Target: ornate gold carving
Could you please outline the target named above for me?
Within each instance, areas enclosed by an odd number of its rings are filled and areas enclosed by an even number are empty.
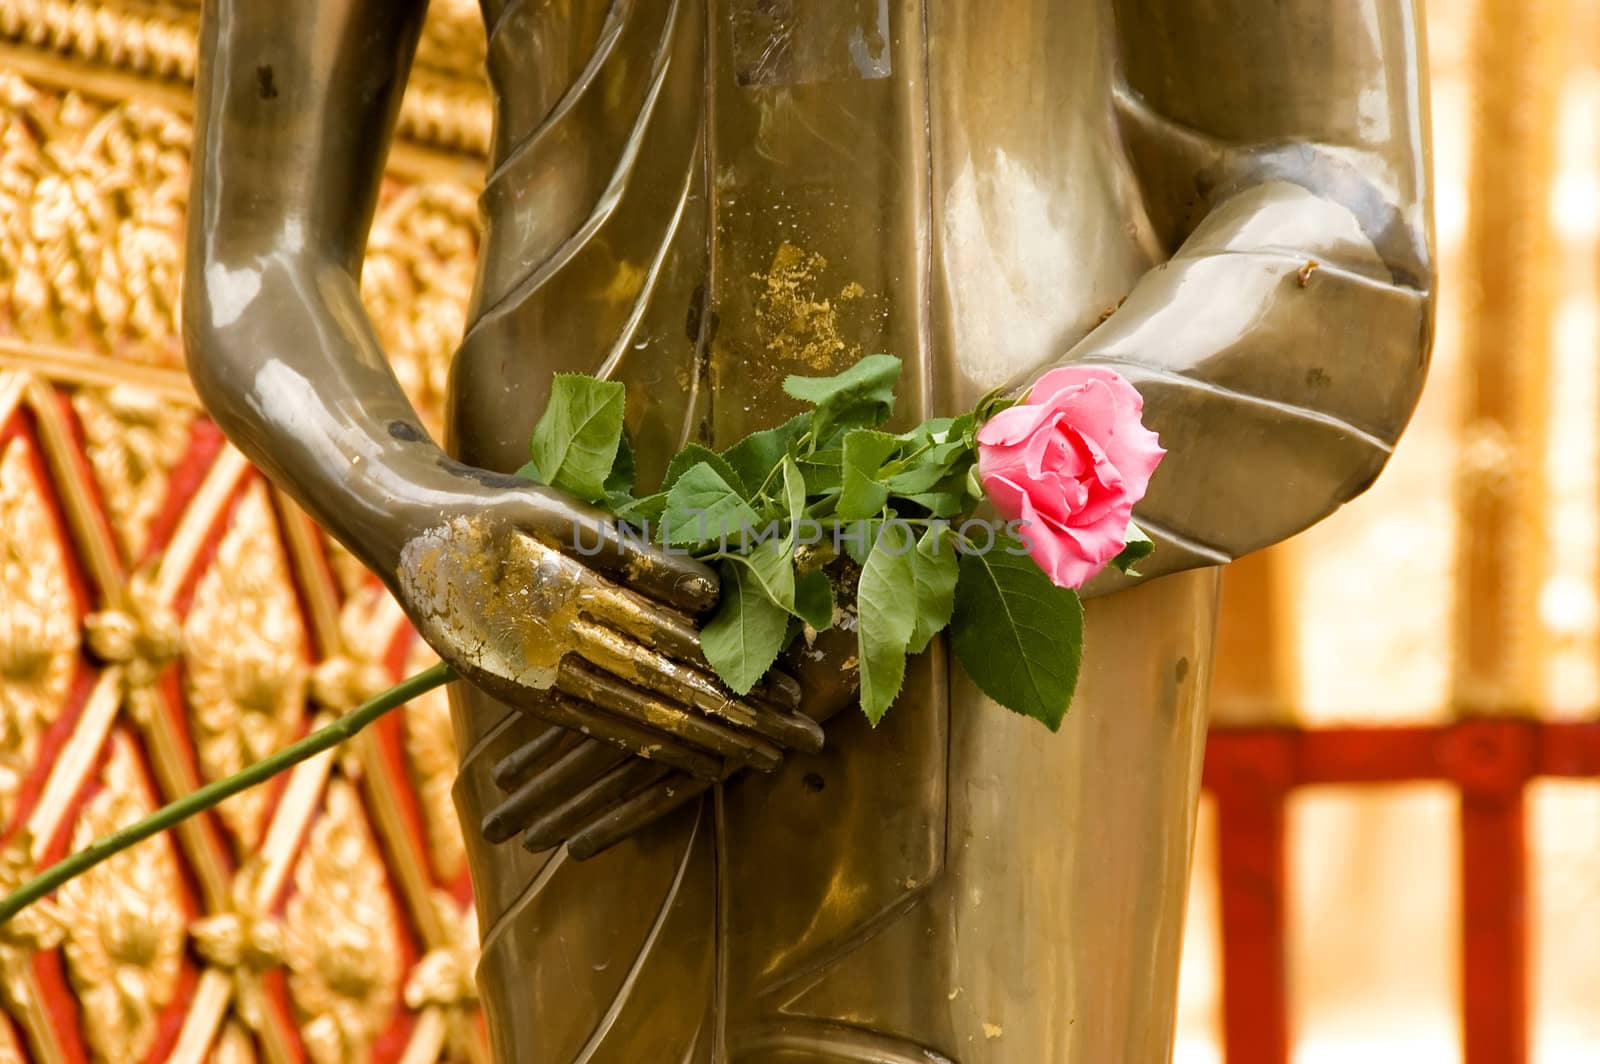
[[[197,19],[188,14],[117,10],[105,5],[67,0],[7,0],[0,4],[0,37],[38,50],[62,54],[83,61],[103,63],[148,76],[192,80],[195,73]]]
[[[0,618],[0,822],[10,822],[19,783],[32,765],[39,735],[59,711],[70,687],[80,644],[74,606],[68,592],[66,564],[56,530],[43,504],[43,487],[36,481],[30,462],[31,447],[25,438],[16,438],[0,457]]]
[[[87,455],[125,558],[140,559],[148,540],[149,529],[164,500],[168,484],[168,472],[181,458],[187,448],[192,412],[176,407],[149,391],[125,385],[106,388],[85,387],[74,391],[72,402],[83,426]]]
[[[10,328],[27,340],[87,347],[107,356],[176,368],[179,364],[177,301],[190,138],[188,122],[162,107],[136,103],[103,105],[79,94],[41,89],[12,73],[0,73],[0,289]],[[403,384],[434,429],[439,422],[448,364],[461,333],[472,283],[477,241],[475,201],[467,186],[445,182],[392,183],[373,223],[362,293]],[[75,403],[89,433],[90,455],[125,550],[138,550],[165,483],[150,473],[181,455],[185,417],[141,389],[82,389]]]
[[[448,931],[448,945],[431,950],[419,960],[405,981],[404,998],[408,1007],[418,1011],[431,1005],[454,1009],[477,1002],[475,971],[479,954],[478,943],[479,939],[475,906],[460,908],[449,894],[439,890],[433,897],[440,924]]]
[[[256,1064],[257,1058],[253,1044],[247,1032],[239,1023],[229,1022],[223,1028],[209,1058],[209,1064]]]
[[[486,48],[482,14],[478,0],[432,0],[417,51],[416,67],[464,82],[477,82],[483,80]]]
[[[31,339],[51,339],[166,364],[178,363],[176,312],[190,133],[187,123],[165,109],[136,103],[103,105],[74,92],[56,93],[39,90],[14,74],[0,72],[0,284],[10,289],[11,327]]]
[[[133,1064],[145,1059],[157,1034],[156,1017],[171,1000],[177,986],[184,936],[184,915],[174,889],[180,873],[168,840],[162,837],[126,851],[60,889],[57,908],[68,936],[64,948],[70,978],[82,1009],[85,1031],[95,1059],[113,1064]],[[105,787],[89,801],[73,831],[73,847],[80,847],[149,813],[153,808],[129,740],[117,738],[103,774]]]
[[[311,677],[311,696],[319,705],[339,713],[348,712],[388,688],[393,682],[387,671],[377,662],[350,656],[338,656],[324,661],[316,666]]]
[[[198,410],[181,365],[177,299],[190,136],[185,91],[193,72],[198,0],[0,0],[0,53],[16,61],[0,72],[0,363],[69,393],[91,478],[82,476],[69,420],[51,403],[62,432],[13,441],[0,456],[0,823],[12,817],[16,785],[38,757],[38,738],[65,701],[83,638],[127,688],[119,719],[139,721],[162,787],[178,792],[195,786],[189,755],[152,682],[181,650],[189,727],[201,776],[212,780],[290,741],[304,723],[308,691],[331,708],[351,705],[378,683],[374,662],[404,621],[355,561],[339,550],[330,558],[347,608],[359,599],[367,627],[332,660],[312,670],[300,604],[268,494],[259,483],[244,490],[181,623],[171,606],[237,480],[212,476],[190,501],[183,532],[166,551],[154,578],[137,570]],[[278,808],[269,834],[297,886],[281,922],[252,887],[268,797],[260,790],[236,798],[220,810],[245,869],[233,877],[210,832],[190,830],[136,849],[140,869],[113,863],[84,883],[65,922],[52,901],[35,908],[0,933],[0,1000],[28,1034],[30,1053],[43,1061],[62,1057],[27,960],[33,951],[65,946],[74,989],[83,996],[86,1039],[98,1060],[147,1057],[149,1023],[174,991],[171,956],[184,944],[174,844],[193,865],[209,910],[188,928],[195,954],[209,965],[210,1019],[193,1021],[191,1053],[211,1039],[211,1061],[290,1061],[292,1036],[261,994],[261,973],[287,964],[305,1043],[315,1061],[362,1060],[401,996],[397,906],[355,788],[336,778],[319,802],[323,776],[298,780]],[[477,236],[472,168],[491,140],[481,20],[475,0],[433,0],[400,120],[399,175],[386,181],[370,240],[362,291],[399,376],[431,429],[440,424],[447,366],[459,338],[472,283]],[[433,1021],[448,1016],[450,1059],[485,1059],[472,1018],[475,928],[442,893],[434,919],[427,892],[465,867],[449,791],[456,765],[446,702],[438,695],[405,710],[406,781],[377,758],[339,762],[389,788],[417,785],[424,812],[427,854],[407,842],[395,875],[430,950],[410,974],[405,995]],[[115,754],[75,833],[74,846],[151,805],[133,746],[108,710],[98,716]],[[60,542],[30,459],[43,446],[89,522]],[[91,582],[108,593],[79,631],[66,581],[67,551],[86,552],[85,527],[95,534]],[[30,867],[22,850],[0,872],[0,888],[20,880]],[[392,837],[387,805],[373,798],[374,824]],[[301,580],[327,580],[319,566],[300,566]],[[90,759],[61,777],[70,791]],[[225,451],[217,471],[241,459]]]
[[[294,875],[296,892],[287,905],[285,945],[290,970],[290,992],[303,1021],[302,1034],[309,1053],[316,1064],[344,1064],[365,1059],[367,1048],[388,1023],[400,980],[398,925],[379,856],[351,784],[336,778],[328,788],[326,810],[314,827]]]
[[[408,703],[403,712],[405,747],[423,814],[430,858],[438,878],[445,881],[453,880],[464,868],[465,854],[460,825],[454,809],[452,794],[458,760],[447,696],[443,688],[437,688]],[[408,656],[406,671],[408,675],[432,665],[438,659],[422,640],[416,640]]]
[[[432,183],[410,186],[387,198],[375,217],[362,280],[362,293],[380,338],[407,392],[433,431],[438,432],[450,361],[461,336],[472,285],[477,249],[475,199],[464,187]]]
[[[245,489],[213,562],[199,582],[184,626],[185,682],[200,765],[207,780],[222,778],[269,754],[291,739],[303,713],[307,677],[306,638],[266,490],[259,480]],[[247,847],[258,842],[267,796],[258,788],[240,794],[219,807],[220,814]]]
[[[55,898],[45,898],[0,926],[0,985],[4,988],[8,1001],[15,1003],[19,996],[15,976],[28,951],[56,949],[64,937],[61,916]],[[37,871],[31,858],[32,838],[23,831],[0,850],[0,891],[9,893],[31,878]]]
[[[0,0],[0,39],[79,66],[109,69],[164,86],[191,83],[195,75],[198,27],[197,4],[156,4],[130,0]],[[490,132],[488,95],[482,72],[484,49],[481,17],[470,0],[444,0],[433,4],[419,49],[418,70],[407,90],[399,119],[400,135],[427,146],[482,156],[487,150]]]
[[[126,681],[136,687],[153,683],[167,665],[181,653],[183,638],[181,624],[172,610],[161,602],[152,575],[146,571],[138,571],[130,578],[121,597],[125,599],[119,607],[96,612],[85,618],[85,630],[91,650],[104,662],[125,666]]]
[[[227,911],[200,918],[190,923],[189,930],[197,953],[212,966],[229,971],[246,970],[259,972],[284,963],[284,941],[282,924],[273,917],[256,913],[255,906],[261,867],[259,861],[252,861],[235,877],[231,892],[231,908]]]

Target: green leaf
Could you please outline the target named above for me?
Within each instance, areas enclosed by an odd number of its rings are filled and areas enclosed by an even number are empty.
[[[814,630],[821,631],[830,628],[833,622],[834,598],[831,581],[826,573],[815,569],[796,580],[794,613]]]
[[[865,565],[883,522],[882,519],[875,518],[866,520],[836,523],[835,532],[843,546],[847,555],[859,565]]]
[[[659,534],[662,542],[675,546],[693,545],[736,536],[745,529],[754,529],[759,523],[758,515],[735,489],[708,463],[700,461],[681,475],[668,493],[666,506],[661,518]]]
[[[703,462],[717,472],[727,484],[748,500],[751,496],[751,488],[731,465],[724,456],[698,443],[689,443],[670,461],[662,485],[662,491],[669,491],[688,470]]]
[[[795,612],[796,585],[792,555],[793,547],[790,538],[765,538],[751,550],[745,553],[731,554],[726,559],[744,568],[769,598],[788,612]]]
[[[893,387],[901,372],[901,361],[893,356],[879,354],[866,356],[840,374],[825,378],[790,376],[784,382],[784,390],[793,397],[814,405],[813,428],[817,439],[826,443],[830,426],[848,418],[866,424],[879,424],[893,411]]]
[[[948,434],[957,419],[946,417],[926,419],[901,436],[901,439],[914,447],[919,447],[948,438]]]
[[[980,424],[1001,411],[1017,404],[1021,399],[1005,394],[1009,390],[1005,385],[988,392],[979,400],[974,409],[973,414],[975,421]]]
[[[749,576],[746,567],[725,562],[720,568],[722,596],[717,611],[701,631],[701,644],[707,660],[726,684],[738,695],[746,695],[768,670],[786,643],[789,626],[789,614],[766,596]]]
[[[1137,577],[1141,575],[1133,567],[1139,562],[1153,553],[1155,545],[1148,535],[1134,522],[1130,520],[1123,550],[1113,558],[1110,564],[1129,576]]]
[[[953,534],[947,526],[934,525],[924,533],[913,554],[915,599],[913,631],[908,643],[908,651],[913,654],[922,652],[934,636],[949,624],[954,606],[954,596],[959,570],[958,557]]]
[[[530,447],[532,462],[540,474],[540,481],[592,502],[606,497],[606,483],[616,458],[623,431],[624,387],[620,382],[604,381],[580,374],[557,374],[553,381],[550,400],[533,433]]]
[[[636,472],[635,455],[628,435],[625,430],[620,436],[616,455],[609,473],[604,483],[605,492],[608,499],[618,496],[630,496],[635,486]]]
[[[967,471],[965,479],[965,491],[973,500],[982,500],[984,495],[977,463],[974,463]]]
[[[611,502],[612,511],[619,518],[634,524],[655,523],[659,521],[667,506],[668,493],[663,491],[651,494],[640,499],[618,500]]]
[[[914,495],[896,496],[896,500],[902,500],[925,509],[930,517],[953,519],[966,512],[970,502],[964,493],[942,490],[931,491]]]
[[[802,435],[811,428],[812,415],[806,412],[775,428],[752,433],[721,453],[746,487],[753,491],[761,487]]]
[[[782,469],[785,515],[790,527],[789,540],[792,546],[795,534],[795,526],[804,516],[806,507],[807,489],[806,479],[800,467],[793,457],[785,455],[782,461]]]
[[[809,494],[820,495],[839,491],[842,487],[842,449],[828,449],[800,459],[798,463],[806,479]]]
[[[863,567],[857,594],[861,706],[868,719],[875,727],[898,694],[904,678],[907,650],[916,627],[915,608],[916,563],[914,546],[900,525],[878,537]]]
[[[844,438],[842,469],[842,485],[836,513],[845,520],[871,517],[879,514],[888,500],[889,490],[878,479],[880,469],[888,458],[901,445],[898,437],[868,429],[856,429]]]
[[[1081,603],[1073,591],[1055,586],[1013,537],[1001,537],[989,552],[965,554],[960,561],[951,631],[954,652],[972,681],[988,696],[1011,710],[1041,721],[1053,731],[1058,730],[1073,697],[1082,654],[1083,618]]]
[[[914,504],[926,510],[931,517],[954,519],[970,512],[974,505],[974,500],[968,495],[967,488],[968,473],[976,467],[964,458],[955,463],[950,469],[930,490],[911,493],[895,493],[891,495],[891,507],[900,507],[902,502]]]
[[[948,465],[927,459],[923,456],[904,471],[888,478],[884,486],[894,494],[912,495],[932,490],[948,473]]]

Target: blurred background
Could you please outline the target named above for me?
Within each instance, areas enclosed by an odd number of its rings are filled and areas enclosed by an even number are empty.
[[[1230,567],[1192,893],[1177,1054],[1180,1064],[1520,1064],[1600,1061],[1600,845],[1600,438],[1600,3],[1595,0],[1430,0],[1429,19],[1441,298],[1434,369],[1414,425],[1371,493],[1306,536]],[[383,592],[225,444],[199,413],[182,367],[175,320],[198,0],[0,0],[0,825],[0,887],[206,780],[226,775],[352,705],[426,659]],[[0,934],[0,1061],[487,1061],[470,984],[475,933],[449,789],[455,757],[442,698],[412,705],[342,750],[102,867]],[[434,0],[370,247],[363,288],[386,347],[426,416],[435,420],[473,272],[475,199],[490,129],[474,0]]]
[[[1306,535],[1229,568],[1183,980],[1180,1063],[1425,1064],[1575,1064],[1600,1060],[1600,743],[1595,727],[1600,687],[1596,455],[1600,389],[1600,273],[1600,5],[1588,0],[1429,0],[1429,21],[1440,299],[1434,363],[1421,405],[1387,472],[1367,495]]]

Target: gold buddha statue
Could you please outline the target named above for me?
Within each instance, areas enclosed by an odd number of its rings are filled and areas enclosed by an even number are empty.
[[[416,0],[209,0],[204,20],[185,311],[190,367],[207,406],[232,439],[386,581],[433,647],[464,676],[451,698],[462,764],[457,788],[483,933],[480,985],[497,1059],[510,1062],[961,1062],[1145,1064],[1169,1059],[1220,564],[1307,527],[1359,492],[1379,473],[1417,398],[1429,352],[1433,282],[1422,29],[1412,0],[483,0],[496,117],[477,290],[453,373],[447,440],[428,439],[390,371],[357,295],[359,262],[424,5]],[[904,359],[902,417],[948,414],[1065,361],[1110,365],[1135,383],[1169,454],[1137,516],[1158,544],[1140,579],[1104,575],[1089,588],[1086,662],[1075,707],[1058,735],[988,704],[935,646],[914,663],[900,701],[877,730],[849,708],[850,647],[825,647],[738,701],[696,665],[693,620],[717,593],[708,571],[614,536],[590,559],[561,546],[607,533],[602,515],[515,476],[555,371],[601,373],[628,384],[628,427],[646,484],[687,439],[724,443],[795,412],[778,385],[788,373],[828,374],[878,350]]]

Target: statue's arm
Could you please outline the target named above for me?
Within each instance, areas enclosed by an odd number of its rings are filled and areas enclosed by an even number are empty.
[[[1136,514],[1160,544],[1143,571],[1151,576],[1237,556],[1301,531],[1365,489],[1382,468],[1419,395],[1431,340],[1433,279],[1424,59],[1419,15],[1412,0],[1115,0],[1124,81],[1118,92],[1119,124],[1156,235],[1172,257],[1142,278],[1120,308],[1067,354],[1065,361],[1106,364],[1133,380],[1146,398],[1147,419],[1170,452]],[[1114,573],[1091,586],[1103,592],[1127,582]]]
[[[448,488],[447,479],[424,474],[438,456],[391,370],[359,299],[360,268],[390,138],[422,20],[426,0],[218,0],[203,19],[183,320],[190,373],[208,410],[240,448],[376,571],[392,573],[424,487]]]
[[[717,777],[731,764],[774,765],[787,745],[816,749],[822,732],[809,722],[733,698],[703,667],[696,630],[658,601],[695,612],[716,600],[715,574],[690,558],[666,555],[620,533],[605,515],[549,488],[453,462],[422,428],[384,356],[359,296],[360,268],[387,150],[423,15],[423,0],[209,0],[202,23],[184,304],[184,329],[190,372],[208,410],[235,444],[390,585],[425,638],[456,671],[503,699],[553,721],[704,777]],[[795,703],[799,696],[776,679],[771,701]]]

